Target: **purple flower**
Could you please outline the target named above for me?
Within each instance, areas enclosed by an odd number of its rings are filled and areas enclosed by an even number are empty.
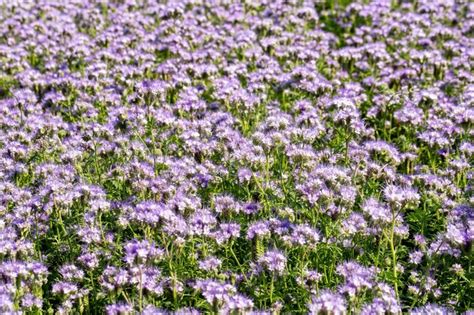
[[[322,278],[322,274],[314,270],[304,270],[303,275],[297,278],[297,283],[302,286],[306,287],[308,289],[314,289],[315,287],[319,282]]]
[[[239,224],[235,223],[224,223],[220,224],[219,229],[212,234],[213,238],[215,239],[218,244],[222,244],[234,238],[238,238],[240,236],[240,232],[241,228]]]
[[[225,195],[221,196],[217,196],[213,198],[214,208],[215,212],[219,213],[238,213],[241,211],[241,207],[236,201],[233,197]]]
[[[43,304],[43,300],[41,298],[37,297],[30,293],[27,293],[22,297],[21,304],[22,307],[27,308],[38,307],[40,310]],[[0,308],[1,310],[1,305]]]
[[[250,310],[253,308],[254,304],[252,300],[240,294],[238,294],[227,297],[224,305],[223,310],[234,311],[236,310],[241,311]]]
[[[257,237],[260,238],[266,237],[271,235],[271,233],[269,225],[267,222],[259,221],[258,221],[249,226],[247,232],[247,239],[251,240]]]
[[[343,296],[337,293],[334,293],[328,290],[324,290],[318,296],[313,296],[311,302],[308,304],[309,314],[315,315],[323,313],[338,315],[346,314],[347,310],[346,301]]]
[[[84,276],[84,272],[78,268],[74,265],[70,264],[69,265],[65,265],[61,267],[59,271],[63,278],[64,279],[68,281],[78,280],[82,280]]]
[[[419,251],[415,251],[409,254],[409,259],[410,263],[415,264],[420,264],[422,260],[424,255],[423,252]]]
[[[78,288],[76,284],[67,282],[58,282],[53,285],[52,292],[56,294],[69,295],[71,295],[78,292]]]
[[[109,304],[106,308],[106,311],[108,315],[125,315],[132,314],[134,310],[133,306],[125,303],[118,303],[110,305]]]
[[[390,208],[374,199],[375,198],[369,198],[363,203],[362,208],[363,212],[370,216],[371,219],[375,222],[387,223],[391,222],[392,218],[392,214]]]
[[[319,231],[306,224],[303,225],[298,225],[294,226],[292,232],[287,238],[293,245],[307,246],[313,249],[320,240],[321,236]]]
[[[351,235],[358,233],[364,234],[366,233],[367,223],[363,216],[357,213],[351,213],[348,218],[343,221],[342,224],[342,232]]]
[[[400,187],[393,185],[388,185],[384,190],[384,196],[387,201],[396,208],[401,208],[407,205],[417,206],[420,199],[419,195],[414,189],[407,187]]]
[[[343,276],[345,281],[340,290],[342,292],[348,293],[351,296],[353,296],[363,289],[371,289],[374,285],[374,281],[377,271],[376,267],[365,267],[355,262],[351,261],[344,263],[337,266],[336,270],[339,275]]]
[[[245,204],[244,203],[242,211],[246,214],[251,215],[251,214],[255,214],[260,210],[260,206],[258,203],[252,202],[250,202]]]
[[[454,314],[456,313],[446,307],[437,305],[435,304],[427,304],[427,305],[417,308],[413,309],[410,313],[412,315],[429,315],[427,314],[442,315]]]
[[[230,296],[234,295],[237,291],[234,286],[209,279],[210,280],[198,280],[194,286],[194,289],[201,291],[207,302],[212,305],[215,302],[223,302],[227,300]]]
[[[263,254],[263,256],[258,259],[258,264],[265,269],[272,273],[278,274],[282,274],[285,270],[287,262],[287,258],[285,256],[281,251],[275,250],[269,250]]]
[[[239,169],[238,174],[238,178],[240,183],[246,183],[250,182],[251,179],[253,174],[252,171],[246,168],[241,168],[243,169]]]
[[[78,261],[82,263],[85,266],[90,269],[93,269],[99,266],[99,260],[96,254],[94,253],[85,253],[78,257]]]
[[[146,240],[140,241],[134,240],[129,242],[124,246],[125,254],[125,260],[129,265],[136,263],[147,262],[151,262],[155,260],[163,258],[164,252],[162,249],[157,248],[154,244],[149,242]]]
[[[222,263],[223,262],[219,259],[215,257],[210,256],[205,259],[199,262],[199,267],[201,270],[210,271],[217,271]]]

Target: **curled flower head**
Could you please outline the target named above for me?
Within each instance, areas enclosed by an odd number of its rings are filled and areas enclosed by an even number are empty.
[[[258,264],[265,269],[273,273],[278,274],[282,274],[284,271],[286,267],[287,262],[287,258],[285,256],[281,251],[277,250],[269,250],[263,254],[263,256],[258,259]]]
[[[343,296],[337,293],[334,293],[328,290],[324,290],[318,296],[313,296],[311,301],[308,306],[309,314],[314,315],[325,313],[327,314],[342,315],[347,313],[347,306],[346,301]]]

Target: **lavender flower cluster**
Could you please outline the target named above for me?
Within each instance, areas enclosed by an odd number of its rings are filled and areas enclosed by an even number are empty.
[[[469,312],[474,308],[473,269],[474,210],[474,3],[466,0],[358,0],[354,1],[266,0],[205,0],[155,1],[144,0],[29,0],[0,2],[0,314],[364,314],[448,314]]]

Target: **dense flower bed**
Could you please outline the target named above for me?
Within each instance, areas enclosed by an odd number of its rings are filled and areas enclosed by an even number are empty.
[[[156,1],[14,0],[0,3],[0,310],[2,314],[82,313],[137,314],[218,314],[385,314],[446,314],[473,309],[473,274],[474,200],[472,187],[474,151],[474,4],[467,1],[434,0],[410,1],[325,1],[286,0],[244,1],[186,0],[160,4]]]

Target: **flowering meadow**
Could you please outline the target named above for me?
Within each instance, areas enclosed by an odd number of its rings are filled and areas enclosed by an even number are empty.
[[[467,314],[474,310],[474,167],[474,2],[437,0],[390,1],[236,0],[184,0],[180,1],[125,0],[13,0],[0,2],[0,314],[270,314]]]

